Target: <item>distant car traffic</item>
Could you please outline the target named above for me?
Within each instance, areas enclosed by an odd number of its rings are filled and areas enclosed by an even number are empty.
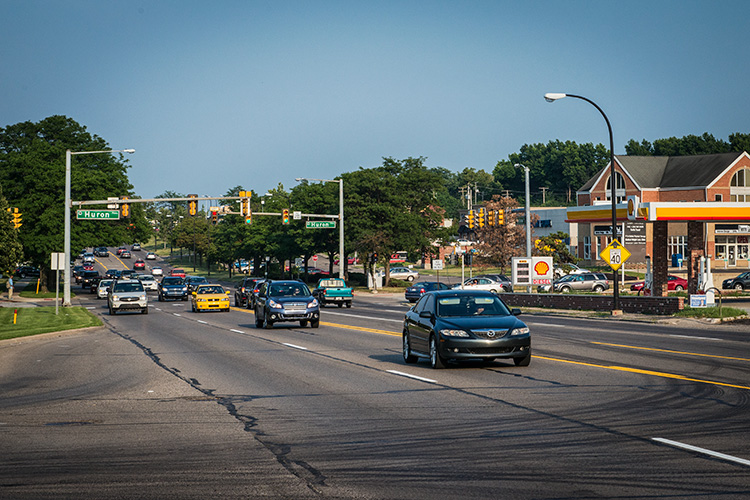
[[[141,251],[141,246],[139,243],[135,243],[131,246],[131,250],[134,251]]]
[[[275,323],[298,321],[303,328],[309,324],[313,328],[318,328],[320,320],[320,310],[318,300],[313,297],[308,287],[300,281],[285,280],[279,281],[266,280],[261,285],[255,303],[255,322],[256,328],[272,328]]]
[[[389,269],[389,275],[391,279],[396,279],[403,280],[411,282],[415,280],[419,276],[418,272],[413,270],[406,267],[393,267]]]
[[[103,299],[107,298],[109,291],[108,289],[113,285],[114,279],[108,278],[104,278],[100,280],[96,289],[97,299]]]
[[[727,279],[722,282],[722,289],[749,290],[750,290],[750,271],[739,274],[739,275],[733,278]]]
[[[116,253],[118,256],[122,254],[123,251],[127,250],[126,247],[122,246],[121,246],[117,249]]]
[[[107,248],[108,247],[97,247],[93,252],[95,256],[100,257],[109,257],[109,252]]]
[[[125,258],[130,259],[131,257],[131,252],[127,250],[123,250],[120,254],[120,258]]]
[[[148,314],[148,301],[146,292],[141,282],[133,279],[126,279],[124,280],[115,280],[111,286],[108,295],[108,305],[110,315],[114,315],[123,310],[139,310],[143,314]]]
[[[192,293],[197,287],[197,286],[205,284],[209,284],[209,281],[205,277],[195,276],[189,276],[185,278],[185,282],[188,287],[188,291]]]
[[[221,285],[213,284],[202,284],[195,287],[191,295],[191,304],[193,312],[197,312],[213,310],[218,310],[228,312],[230,309],[229,291],[224,289]]]
[[[86,288],[92,286],[92,283],[97,282],[102,277],[95,271],[84,271],[80,276],[80,280],[79,282],[82,288]]]
[[[157,256],[156,254],[152,252],[148,252],[145,258],[147,259],[145,260],[155,260]]]
[[[180,299],[184,301],[188,301],[188,288],[184,281],[184,278],[177,276],[167,276],[162,279],[158,286],[158,300],[163,301],[171,299]]]
[[[163,270],[161,267],[155,266],[151,268],[151,272],[153,276],[163,276]]]
[[[145,270],[145,262],[141,259],[139,258],[134,262],[133,267],[134,270]]]
[[[107,278],[114,279],[120,277],[121,271],[116,269],[107,269],[104,276]]]
[[[179,268],[175,268],[170,271],[170,276],[174,276],[184,278],[186,278],[186,273],[184,269]]]
[[[239,283],[237,285],[234,291],[234,303],[235,307],[246,307],[250,308],[249,303],[252,291],[258,282],[263,281],[263,278],[253,277],[246,277]]]
[[[140,275],[137,279],[143,284],[144,288],[148,291],[158,291],[158,282],[153,275]]]
[[[669,275],[668,278],[668,291],[681,291],[687,289],[687,280],[677,276]],[[633,284],[630,286],[631,291],[637,291],[639,292],[643,290],[645,282],[641,281]]]
[[[92,265],[95,261],[95,256],[94,254],[90,252],[86,252],[85,254],[84,252],[82,259],[83,259],[83,263],[92,263]]]
[[[516,317],[521,311],[517,309],[510,310],[498,296],[489,291],[453,289],[427,292],[405,315],[402,337],[402,353],[405,363],[415,363],[420,358],[428,358],[433,368],[444,368],[450,360],[482,359],[488,362],[497,359],[512,359],[516,366],[529,366],[531,358],[531,341],[529,327]]]
[[[439,282],[428,282],[424,281],[415,283],[405,289],[405,299],[412,303],[414,303],[418,301],[425,292],[436,290],[443,290],[452,289],[449,285]]]

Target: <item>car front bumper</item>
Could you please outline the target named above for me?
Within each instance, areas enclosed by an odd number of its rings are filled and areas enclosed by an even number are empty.
[[[504,358],[522,358],[528,355],[531,345],[531,340],[529,335],[504,338],[494,340],[462,338],[442,337],[438,345],[438,349],[442,357],[450,359]]]

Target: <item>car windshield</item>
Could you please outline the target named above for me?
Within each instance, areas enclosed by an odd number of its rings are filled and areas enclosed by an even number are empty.
[[[224,292],[223,288],[220,286],[202,286],[198,288],[197,293],[200,294],[223,294]]]
[[[479,315],[484,316],[505,316],[510,315],[510,312],[503,302],[496,297],[480,296],[455,296],[451,297],[439,297],[437,313],[438,317],[454,317],[475,316]]]
[[[310,295],[309,290],[308,292],[307,287],[300,283],[295,283],[291,284],[272,284],[270,288],[270,293],[268,294],[272,297],[297,296],[302,297],[306,297]]]
[[[114,292],[140,292],[144,291],[143,286],[140,282],[129,282],[125,283],[119,282],[114,285]]]
[[[183,283],[183,279],[178,277],[167,277],[162,280],[162,284],[165,285],[182,285]]]

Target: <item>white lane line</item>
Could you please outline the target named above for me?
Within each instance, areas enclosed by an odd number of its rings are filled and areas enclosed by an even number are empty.
[[[201,320],[195,320],[199,323],[204,324],[208,324],[208,322]]]
[[[235,329],[231,329],[229,330],[236,333],[245,334],[245,332],[240,330]]]
[[[174,316],[181,317],[181,314],[176,313],[172,313]]]
[[[425,382],[430,383],[437,383],[437,381],[432,379],[425,378],[410,374],[394,370],[387,370],[387,372],[395,375],[402,376],[408,378],[414,379]]]
[[[531,324],[531,325],[548,327],[563,328],[572,328],[575,326],[570,325],[554,324],[553,322],[552,324],[548,323],[540,323],[536,322],[526,321],[527,324]]]
[[[301,350],[308,350],[307,348],[300,346],[292,344],[287,343],[283,343],[283,345],[293,348]]]
[[[161,311],[163,310],[157,307],[155,307],[155,310],[157,311]]]
[[[718,338],[702,337],[685,335],[671,334],[670,337],[684,338],[688,339],[699,340],[707,340],[718,341],[723,340]]]
[[[750,460],[748,460],[725,454],[702,448],[671,440],[663,438],[652,438],[652,440],[671,446],[701,453],[714,457],[748,466],[750,466]]]
[[[388,322],[403,323],[404,319],[389,319],[383,318],[349,314],[336,312],[325,311],[320,313],[323,315],[336,315],[356,318]],[[402,310],[398,312],[403,312]]]
[[[95,306],[86,306],[88,307],[84,307],[88,310],[92,310],[98,308]]]

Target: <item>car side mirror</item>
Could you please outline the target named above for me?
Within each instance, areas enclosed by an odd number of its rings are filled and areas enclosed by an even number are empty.
[[[511,314],[515,316],[521,315],[522,313],[521,309],[517,308],[512,308],[511,310]]]
[[[420,311],[419,317],[429,319],[433,317],[432,313],[428,311],[422,311],[421,313]]]
[[[226,295],[230,295],[230,291],[226,291]]]

